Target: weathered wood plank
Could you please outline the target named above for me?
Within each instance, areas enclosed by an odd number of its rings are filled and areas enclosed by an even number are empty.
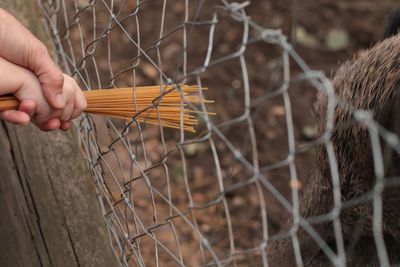
[[[76,128],[66,133],[59,131],[48,133],[41,132],[33,126],[15,126],[10,124],[0,123],[0,260],[1,266],[117,266],[118,264],[112,252],[99,206],[96,197],[96,193],[84,159],[79,149]],[[20,19],[37,36],[44,37],[43,28],[34,1],[26,0],[2,0],[0,5]]]
[[[21,186],[17,169],[15,165],[9,140],[3,123],[0,128],[0,168],[1,172],[0,179],[0,209],[1,213],[0,220],[0,262],[8,264],[12,263],[16,266],[24,266],[24,264],[31,263],[35,266],[40,266],[42,262],[50,263],[44,259],[40,259],[40,255],[46,255],[43,246],[40,246],[40,242],[35,245],[32,239],[35,235],[39,234],[37,229],[31,229],[30,220],[32,219],[26,217],[30,212],[26,202],[20,200],[25,198],[25,193]]]

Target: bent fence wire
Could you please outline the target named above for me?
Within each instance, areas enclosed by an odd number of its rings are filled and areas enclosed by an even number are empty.
[[[311,70],[293,48],[281,31],[262,27],[247,15],[246,10],[254,7],[247,1],[232,3],[224,0],[216,1],[145,1],[43,0],[40,4],[46,19],[46,26],[55,45],[60,66],[79,81],[85,90],[131,86],[133,91],[140,85],[190,84],[209,89],[199,91],[200,96],[217,101],[213,104],[192,105],[193,109],[204,112],[197,114],[199,122],[195,134],[136,122],[134,116],[130,122],[85,114],[79,123],[81,143],[91,171],[109,233],[110,243],[122,266],[268,266],[268,259],[266,249],[269,243],[284,238],[290,238],[298,265],[308,261],[302,257],[301,244],[297,236],[298,229],[305,229],[334,265],[344,266],[346,258],[346,239],[343,235],[340,214],[344,208],[363,202],[371,203],[373,227],[371,231],[381,265],[389,263],[382,232],[382,192],[385,185],[384,164],[380,142],[385,141],[398,149],[399,143],[396,137],[375,123],[367,111],[353,110],[356,120],[352,124],[363,123],[368,130],[372,146],[376,178],[369,191],[355,199],[342,201],[337,160],[331,139],[336,104],[347,105],[335,97],[330,80],[323,73]],[[332,202],[326,213],[311,218],[303,217],[300,211],[300,192],[311,182],[312,170],[315,166],[315,148],[324,145],[329,159]],[[313,115],[312,103],[317,90],[327,95],[326,126],[322,135],[318,135],[317,122]],[[320,222],[332,222],[332,233],[336,249],[313,228]],[[282,228],[286,218],[290,218],[290,228]],[[210,116],[206,112],[216,112],[217,116]]]

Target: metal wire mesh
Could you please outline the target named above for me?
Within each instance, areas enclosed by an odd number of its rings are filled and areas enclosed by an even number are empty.
[[[269,257],[279,255],[277,262],[291,262],[298,265],[318,265],[317,258],[324,257],[331,265],[344,266],[356,254],[358,242],[366,235],[373,246],[371,255],[375,253],[381,266],[389,266],[391,251],[385,247],[386,235],[399,237],[398,233],[382,226],[385,218],[383,206],[383,192],[386,186],[396,186],[395,172],[389,180],[382,147],[390,146],[400,151],[398,138],[375,121],[375,113],[335,95],[331,81],[321,72],[311,70],[294,49],[280,30],[264,28],[245,13],[251,2],[207,1],[151,1],[42,0],[40,4],[46,19],[46,25],[55,45],[60,66],[79,81],[85,90],[130,86],[134,92],[136,85],[192,83],[209,89],[199,91],[200,95],[216,100],[215,104],[192,105],[193,109],[201,111],[196,134],[137,123],[134,118],[129,122],[87,115],[80,122],[81,142],[95,183],[109,233],[111,245],[122,266],[275,266]],[[351,197],[344,191],[358,184],[344,183],[342,162],[358,158],[339,159],[337,143],[332,138],[338,129],[355,127],[367,133],[362,145],[371,148],[371,158],[364,163],[372,168],[374,179],[363,189]],[[319,102],[326,103],[320,116],[320,134],[316,133],[317,120],[313,117],[309,101],[318,91],[321,95]],[[329,172],[323,181],[317,179],[319,168],[315,156],[319,148],[326,154]],[[349,125],[339,125],[335,113],[340,107],[353,117],[345,121]],[[350,221],[346,210],[361,209],[365,203],[367,211]],[[313,246],[318,248],[318,254],[309,254]],[[306,128],[312,132],[305,137],[302,129]],[[217,112],[218,116],[208,116],[207,111]],[[371,224],[359,223],[360,219],[370,220]],[[349,151],[357,153],[357,147],[348,147]],[[319,204],[326,206],[311,210]],[[392,203],[399,203],[394,196]],[[291,251],[286,257],[284,250]],[[329,201],[325,202],[323,193]]]

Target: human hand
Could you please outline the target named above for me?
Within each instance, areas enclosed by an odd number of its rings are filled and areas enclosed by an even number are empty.
[[[39,128],[44,131],[58,129],[67,130],[70,126],[70,120],[78,116],[86,107],[86,100],[82,92],[74,80],[70,77],[66,75],[62,76],[64,81],[62,87],[63,97],[65,100],[65,106],[61,109],[56,109],[52,108],[43,95],[41,84],[35,74],[29,70],[6,60],[0,57],[0,70],[1,94],[13,94],[20,102],[18,110],[11,110],[0,112],[0,118],[16,124],[26,124],[31,121]]]
[[[0,56],[12,63],[17,64],[30,70],[37,76],[42,88],[43,94],[44,97],[52,109],[62,109],[65,107],[66,103],[63,92],[64,76],[57,66],[53,61],[50,56],[45,45],[42,43],[34,36],[14,17],[2,9],[0,9]]]

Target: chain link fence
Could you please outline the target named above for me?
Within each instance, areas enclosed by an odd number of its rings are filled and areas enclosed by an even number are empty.
[[[263,3],[221,1],[83,0],[41,0],[40,4],[56,49],[60,66],[80,82],[81,87],[86,90],[130,86],[134,92],[136,86],[147,85],[185,84],[198,85],[201,97],[216,100],[215,104],[189,105],[198,112],[196,134],[140,123],[135,120],[125,121],[85,114],[79,122],[81,144],[90,168],[108,229],[111,247],[122,266],[277,266],[331,264],[337,266],[368,263],[388,266],[396,260],[400,234],[397,190],[399,165],[400,142],[394,132],[398,131],[395,92],[399,76],[395,69],[400,46],[393,41],[366,55],[360,62],[344,66],[333,83],[321,72],[310,69],[280,30],[267,28],[256,23],[246,12],[252,5],[262,13]],[[313,103],[317,94],[317,115],[313,115]],[[380,51],[385,49],[393,51],[390,56]],[[211,116],[206,112],[216,112],[218,116]],[[335,94],[333,87],[341,90]]]

